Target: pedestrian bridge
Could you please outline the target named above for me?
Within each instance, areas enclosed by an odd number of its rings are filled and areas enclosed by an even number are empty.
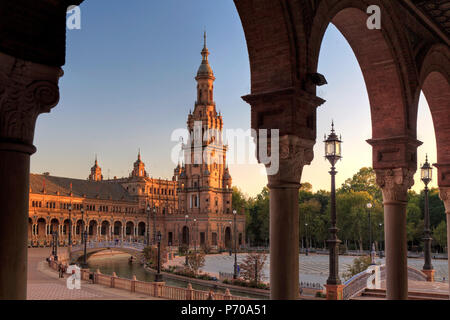
[[[143,243],[120,241],[117,242],[113,241],[89,241],[86,245],[86,259],[88,260],[90,256],[91,256],[102,251],[110,250],[123,252],[131,255],[136,258],[140,261],[143,256],[143,251],[145,247]],[[84,250],[84,244],[80,244],[72,247],[72,261],[78,261],[83,258]]]
[[[386,276],[386,265],[373,265],[364,271],[354,276],[348,280],[344,283],[343,296],[343,300],[349,300],[354,298],[360,295],[368,289],[371,290],[379,290],[383,289],[383,283],[385,286]],[[421,271],[409,266],[408,267],[408,282],[412,281],[416,282],[420,282],[427,283],[427,275]]]

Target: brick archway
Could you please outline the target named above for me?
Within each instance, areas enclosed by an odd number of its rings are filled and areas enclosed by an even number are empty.
[[[371,108],[372,134],[372,139],[382,139],[407,135],[416,138],[416,125],[412,105],[414,89],[418,86],[414,71],[411,67],[415,65],[407,47],[406,39],[399,32],[391,14],[386,14],[387,11],[392,9],[388,2],[379,0],[371,1],[338,0],[330,4],[322,2],[318,9],[312,29],[310,41],[310,49],[311,53],[309,69],[316,73],[318,67],[320,51],[324,35],[330,23],[336,26],[352,48],[361,69],[365,82]],[[368,15],[365,10],[371,5],[377,5],[381,6],[382,30],[368,30],[367,25]],[[409,88],[410,81],[415,85]]]

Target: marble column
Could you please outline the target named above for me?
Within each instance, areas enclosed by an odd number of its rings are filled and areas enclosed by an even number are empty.
[[[375,170],[376,174],[377,184],[382,188],[384,210],[385,232],[386,275],[386,284],[387,294],[386,296],[388,300],[408,300],[408,294],[407,248],[406,221],[407,194],[408,190],[413,186],[414,182],[413,178],[415,171],[410,169],[402,168],[391,169]]]
[[[449,255],[450,249],[450,187],[440,187],[440,197],[444,203],[445,207],[446,214],[447,220],[447,253],[449,260],[447,261],[450,261],[450,253]],[[448,273],[449,277],[448,277],[450,280],[450,263],[448,263]],[[449,287],[449,299],[450,297],[450,285]]]
[[[27,234],[30,185],[29,187],[30,156],[37,151],[33,144],[35,125],[38,115],[49,111],[59,102],[59,94],[58,81],[62,73],[60,68],[47,66],[22,60],[0,52],[0,175],[1,179],[0,190],[0,202],[2,206],[0,217],[0,299],[26,299],[27,271]]]
[[[268,187],[270,191],[270,268],[271,300],[293,300],[299,298],[299,227],[298,194],[303,166],[311,163],[313,156],[313,147],[316,141],[305,140],[293,135],[283,135],[279,141],[279,172],[273,175],[268,175]]]

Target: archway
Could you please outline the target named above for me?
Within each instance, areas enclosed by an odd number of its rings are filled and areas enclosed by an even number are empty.
[[[188,247],[190,243],[189,238],[189,228],[186,226],[184,226],[182,230],[182,244],[184,245],[188,245]]]
[[[450,144],[447,142],[450,141],[450,54],[447,46],[437,45],[430,48],[423,62],[420,77],[422,86],[421,88],[428,103],[433,121],[436,139],[437,157],[437,162],[434,166],[438,168],[437,180],[440,191],[440,196],[444,203],[446,212],[447,234],[447,253],[450,246]],[[416,97],[418,106],[419,94],[419,89]],[[450,275],[450,262],[447,269]]]
[[[225,230],[225,240],[224,238],[225,248],[227,249],[231,249],[232,247],[232,242],[231,229],[230,227],[226,227]]]
[[[111,240],[109,239],[110,235],[110,225],[109,221],[103,221],[101,225],[101,235],[103,239],[108,240],[106,239]]]
[[[145,236],[145,234],[146,226],[144,222],[139,222],[138,227],[138,235],[141,237]]]
[[[122,234],[122,223],[120,221],[116,221],[115,223],[114,221],[114,228],[113,232],[114,236],[121,236]]]
[[[89,223],[89,227],[88,234],[90,239],[93,240],[97,240],[98,234],[98,222],[95,220],[91,220]]]

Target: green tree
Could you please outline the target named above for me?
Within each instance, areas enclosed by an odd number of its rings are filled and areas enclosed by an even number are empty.
[[[441,223],[436,227],[432,230],[432,234],[435,241],[439,248],[440,253],[446,246],[447,244],[447,226],[445,221],[441,221]]]
[[[382,194],[380,189],[376,182],[376,177],[375,172],[373,168],[363,167],[351,178],[347,179],[344,183],[340,189],[340,192],[348,192],[352,191],[357,192],[366,192],[370,194],[372,198],[379,202],[382,202]]]

